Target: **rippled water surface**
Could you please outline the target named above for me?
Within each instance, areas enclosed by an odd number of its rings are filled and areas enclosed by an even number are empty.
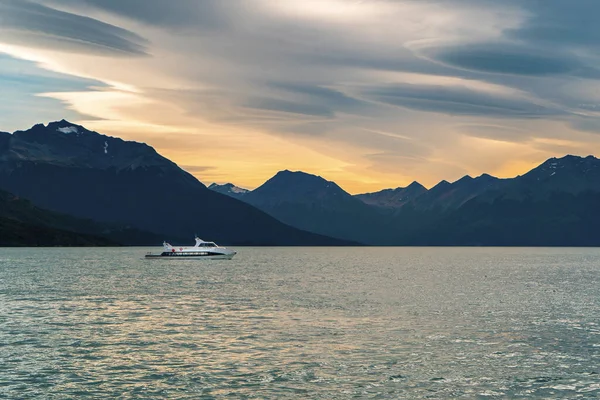
[[[456,248],[238,248],[239,254],[232,261],[142,260],[145,248],[53,249],[0,249],[0,398],[28,399],[33,398],[291,398],[314,399],[379,398],[600,398],[600,249]]]

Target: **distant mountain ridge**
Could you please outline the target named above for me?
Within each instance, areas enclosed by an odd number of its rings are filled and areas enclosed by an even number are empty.
[[[160,235],[165,239],[188,237],[192,240],[194,234],[225,244],[272,245],[344,245],[350,242],[300,230],[285,224],[249,205],[208,189],[194,177],[157,153],[152,147],[142,143],[126,141],[97,133],[63,120],[46,125],[38,124],[28,130],[7,134],[0,134],[0,188],[29,200],[38,207],[100,222],[126,225]]]
[[[445,181],[439,183],[428,191],[417,197],[412,200],[412,204],[415,208],[427,210],[436,208],[443,209],[456,209],[472,199],[488,190],[500,187],[502,184],[502,180],[487,174],[483,174],[475,178],[467,175],[452,183]]]
[[[395,208],[400,207],[405,204],[421,195],[427,191],[426,187],[415,181],[406,187],[399,187],[395,189],[385,189],[377,192],[354,195],[356,198],[367,204],[387,208]]]
[[[344,238],[362,239],[365,243],[387,245],[552,245],[600,245],[600,234],[589,221],[600,221],[600,209],[593,204],[597,197],[600,202],[600,160],[592,156],[583,157],[568,155],[561,158],[551,158],[525,174],[510,179],[502,179],[486,174],[473,178],[468,175],[452,183],[443,180],[428,190],[415,181],[410,186],[351,196],[336,184],[320,177],[300,172],[281,171],[259,188],[245,193],[241,199],[290,224],[307,230]],[[357,206],[351,199],[360,200],[366,207]]]
[[[28,130],[0,134],[0,188],[31,201],[32,207],[40,209],[21,219],[14,217],[21,211],[7,207],[17,213],[7,217],[0,214],[0,228],[21,232],[25,235],[37,230],[48,238],[54,234],[67,241],[85,243],[100,232],[70,218],[91,220],[90,226],[125,227],[169,240],[190,237],[194,234],[226,244],[246,245],[344,245],[360,243],[375,245],[503,245],[600,246],[600,208],[600,160],[594,157],[568,156],[550,159],[525,174],[509,179],[501,179],[485,174],[474,178],[466,176],[452,183],[443,181],[428,190],[416,182],[406,187],[353,196],[332,181],[299,171],[281,171],[255,190],[247,191],[232,184],[212,185],[210,190],[188,173],[147,145],[106,136],[63,120],[46,125],[38,124]],[[78,229],[81,241],[71,234]]]
[[[356,197],[370,204],[398,209],[406,205],[423,210],[428,210],[436,208],[445,209],[456,209],[475,198],[482,200],[492,200],[499,196],[521,199],[528,196],[543,198],[552,192],[564,192],[576,194],[586,191],[600,191],[600,160],[593,156],[581,157],[572,155],[568,155],[561,158],[550,158],[537,167],[526,173],[513,178],[500,179],[485,173],[475,178],[467,175],[452,183],[443,180],[429,190],[425,190],[405,201],[386,201],[389,197],[391,191],[402,189],[385,189],[378,192],[356,195]]]

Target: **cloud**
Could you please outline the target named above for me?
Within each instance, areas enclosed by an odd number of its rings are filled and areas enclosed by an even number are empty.
[[[324,87],[314,84],[310,84],[291,82],[271,82],[266,85],[265,89],[271,92],[272,97],[260,96],[251,97],[242,104],[246,107],[261,110],[297,114],[301,116],[323,117],[327,119],[334,118],[337,112],[356,113],[362,113],[369,109],[368,103],[352,97],[340,91]]]
[[[330,109],[316,105],[278,99],[262,97],[251,97],[245,104],[246,107],[270,111],[298,114],[308,116],[332,117],[333,113]]]
[[[99,88],[104,87],[101,82],[48,71],[38,68],[34,63],[17,59],[0,53],[0,90],[4,100],[0,109],[0,130],[13,131],[27,127],[43,121],[59,120],[63,118],[71,120],[79,120],[89,117],[71,110],[65,110],[59,100],[40,97],[39,93],[54,91],[78,91],[88,90],[92,87]]]
[[[115,56],[137,56],[146,55],[146,41],[138,35],[125,29],[90,18],[58,10],[26,0],[3,0],[0,4],[0,35],[3,42],[25,46],[54,48],[74,52],[87,52]]]
[[[38,101],[63,101],[65,113],[76,111],[99,119],[89,124],[98,130],[110,129],[110,133],[150,143],[185,165],[212,165],[215,169],[194,171],[199,175],[250,187],[268,177],[267,173],[286,168],[328,171],[328,177],[358,185],[401,186],[415,179],[432,184],[437,180],[456,178],[445,174],[478,174],[496,164],[531,165],[518,161],[533,154],[540,158],[554,154],[558,147],[535,147],[538,137],[583,140],[584,131],[598,130],[599,32],[595,19],[600,7],[596,1],[530,0],[402,0],[311,0],[299,1],[247,0],[0,0],[0,51],[39,62],[39,68],[65,72],[74,77],[92,78],[102,90],[55,78],[11,76],[0,81],[0,90],[9,87],[24,103],[36,92]],[[474,154],[486,145],[485,157]],[[9,120],[6,104],[0,111]]]
[[[581,0],[573,1],[551,0],[544,1],[534,0],[519,2],[528,12],[530,17],[527,23],[519,28],[507,31],[507,36],[513,38],[531,43],[543,44],[553,48],[564,46],[579,48],[584,47],[600,48],[600,29],[598,29],[598,13],[600,9],[600,4],[595,0]]]
[[[553,53],[540,51],[530,47],[508,43],[480,43],[476,44],[452,46],[426,49],[424,53],[433,59],[448,65],[471,70],[492,73],[538,76],[569,73],[575,71],[580,66],[574,57],[558,52]]]
[[[343,110],[358,110],[367,106],[365,102],[352,97],[338,90],[312,84],[288,82],[271,82],[268,86],[273,89],[280,91],[295,98],[301,98],[312,103],[317,103],[329,105],[336,109]]]
[[[581,131],[585,131],[597,134],[600,134],[600,116],[596,116],[595,118],[587,117],[582,117],[572,120],[572,126],[576,129]]]
[[[600,10],[600,4],[594,0],[582,0],[574,2],[567,2],[560,0],[507,0],[501,4],[508,8],[517,7],[521,9],[522,22],[513,26],[505,26],[500,36],[490,38],[484,38],[476,36],[454,40],[450,39],[418,43],[414,47],[417,53],[424,57],[449,66],[483,73],[531,76],[570,75],[596,79],[600,78],[600,72],[597,67],[598,63],[597,49],[600,45],[600,34],[596,16]],[[488,0],[454,0],[454,4],[477,7],[496,7],[496,2]]]
[[[469,124],[460,126],[459,128],[461,132],[467,135],[479,138],[508,142],[523,143],[532,139],[532,133],[526,130],[511,126],[496,125],[490,124]]]
[[[404,83],[373,87],[362,90],[362,94],[367,97],[383,103],[399,106],[421,111],[438,112],[453,115],[469,115],[497,117],[528,118],[550,116],[564,114],[559,110],[554,110],[522,98],[508,96],[497,93],[489,93],[478,91],[462,86],[421,85]]]
[[[161,0],[51,0],[56,4],[65,6],[88,6],[149,25],[163,27],[176,30],[203,29],[216,29],[225,26],[232,12],[238,11],[243,13],[244,7],[244,1],[236,0],[177,0],[173,2]]]
[[[180,169],[181,168],[190,173],[193,175],[199,175],[211,170],[214,170],[215,168],[216,167],[212,166],[192,165],[180,165]]]
[[[92,87],[98,89],[105,86],[102,82],[90,79],[84,79],[65,74],[57,73],[37,68],[34,63],[17,59],[0,53],[0,86],[4,93],[8,90],[12,90],[27,94],[36,94],[53,91],[66,91],[64,92],[83,90],[88,90]]]

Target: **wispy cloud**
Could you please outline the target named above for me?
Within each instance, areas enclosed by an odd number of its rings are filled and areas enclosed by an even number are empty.
[[[58,10],[27,0],[4,0],[0,5],[0,13],[2,17],[2,24],[0,24],[0,34],[5,42],[26,46],[43,48],[50,47],[58,50],[88,53],[96,53],[117,56],[121,55],[132,56],[146,55],[145,48],[146,41],[138,35],[128,30],[87,17]]]

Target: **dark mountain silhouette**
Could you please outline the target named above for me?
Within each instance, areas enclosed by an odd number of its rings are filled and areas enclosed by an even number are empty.
[[[106,238],[57,229],[41,225],[32,225],[8,218],[0,217],[0,246],[25,246],[29,247],[46,246],[114,246],[118,244]]]
[[[468,175],[450,184],[444,180],[430,190],[412,201],[416,208],[425,210],[438,208],[443,210],[448,209],[455,209],[461,206],[471,199],[489,190],[500,188],[504,181],[487,174],[474,178]]]
[[[484,246],[600,246],[600,233],[598,229],[600,218],[599,206],[600,192],[587,191],[576,194],[555,191],[549,194],[546,199],[538,200],[531,198],[525,198],[520,200],[500,197],[490,202],[474,198],[458,209],[443,213],[402,210],[399,220],[407,224],[412,223],[409,228],[397,237],[398,243],[403,245]]]
[[[256,189],[244,195],[241,199],[251,204],[284,222],[302,229],[330,236],[367,243],[380,243],[387,239],[387,227],[389,220],[378,209],[367,205],[346,192],[333,182],[325,180],[321,177],[301,172],[293,172],[286,170],[280,172]]]
[[[516,178],[499,180],[488,176],[473,187],[474,180],[464,179],[458,191],[452,192],[451,187],[457,185],[460,180],[451,185],[443,184],[437,200],[446,202],[446,207],[431,208],[431,203],[419,203],[423,198],[417,198],[414,203],[401,208],[394,217],[406,228],[397,235],[397,243],[409,245],[483,245],[508,246],[600,246],[600,231],[597,227],[600,219],[600,159],[590,156],[584,158],[570,155],[562,158],[552,158],[525,174]],[[457,206],[456,198],[464,202]]]
[[[596,222],[600,220],[600,168],[600,160],[593,157],[567,156],[559,159],[552,158],[526,174],[510,179],[501,179],[485,174],[474,178],[466,176],[452,183],[442,181],[428,191],[415,183],[406,188],[391,189],[369,194],[351,196],[337,185],[320,177],[300,172],[281,171],[259,188],[246,194],[242,198],[281,220],[304,229],[339,237],[350,238],[371,244],[390,245],[536,245],[579,245],[583,246],[600,245],[600,231]],[[360,201],[364,204],[360,207],[356,201]]]
[[[128,227],[100,223],[87,219],[81,219],[68,215],[54,212],[37,207],[27,200],[16,196],[10,193],[0,190],[0,215],[3,234],[0,238],[0,245],[46,245],[50,246],[69,245],[144,245],[160,243],[161,237],[155,234]],[[50,234],[55,230],[57,239]],[[16,229],[12,234],[9,228]]]
[[[238,187],[231,183],[228,183],[220,185],[216,183],[213,183],[207,187],[209,189],[219,193],[227,195],[234,198],[240,198],[249,192],[249,190]]]
[[[186,237],[192,238],[194,234],[226,244],[271,245],[343,245],[347,242],[303,231],[286,225],[252,206],[208,189],[195,178],[145,144],[127,141],[90,131],[81,126],[63,120],[46,125],[36,125],[29,130],[0,135],[0,188],[31,200],[36,206],[82,218],[88,218],[104,223],[120,224],[155,233],[167,239]]]
[[[395,189],[387,189],[377,192],[356,195],[353,196],[367,204],[384,208],[398,208],[413,200],[428,191],[426,187],[415,181],[406,187],[399,187]]]
[[[517,200],[529,199],[534,200],[545,200],[555,192],[568,193],[576,195],[587,191],[600,192],[600,160],[592,156],[582,157],[568,155],[561,158],[551,158],[525,174],[512,179],[507,179],[502,186],[489,191],[482,199],[493,200],[498,197],[509,198]]]
[[[443,180],[429,190],[418,183],[414,182],[406,188],[388,189],[373,193],[361,194],[354,196],[367,204],[394,209],[398,209],[410,203],[414,207],[420,210],[457,208],[464,204],[464,203],[486,191],[502,187],[503,180],[497,178],[487,174],[483,174],[475,179],[467,175],[460,179],[452,183]]]
[[[322,177],[302,172],[294,172],[287,170],[279,172],[262,185],[251,192],[247,196],[248,201],[253,203],[262,205],[269,204],[277,205],[283,203],[326,204],[332,202],[336,203],[341,200],[346,201],[352,204],[360,204],[352,196],[339,187],[336,183],[323,179]]]
[[[68,226],[77,225],[76,218],[65,216],[61,219],[61,215],[37,208],[27,201],[18,198],[8,192],[0,191],[0,246],[84,246],[117,245],[117,242],[102,237],[74,232],[67,229],[61,229],[60,226]]]
[[[350,195],[333,182],[302,172],[281,171],[255,190],[244,192],[231,184],[211,186],[210,191],[196,179],[146,145],[101,135],[63,120],[12,134],[0,133],[0,187],[17,195],[4,199],[27,198],[30,210],[21,216],[4,202],[5,213],[0,212],[1,232],[32,232],[37,229],[38,237],[57,237],[66,242],[78,244],[100,241],[121,242],[116,233],[125,231],[130,240],[134,231],[142,235],[153,234],[161,239],[178,240],[197,234],[226,244],[287,245],[335,245],[359,242],[386,245],[600,245],[600,207],[600,160],[592,156],[552,158],[525,174],[511,179],[499,179],[486,174],[473,178],[466,176],[452,183],[442,181],[428,191],[416,182],[406,187],[355,196]],[[81,218],[93,220],[82,223]]]

